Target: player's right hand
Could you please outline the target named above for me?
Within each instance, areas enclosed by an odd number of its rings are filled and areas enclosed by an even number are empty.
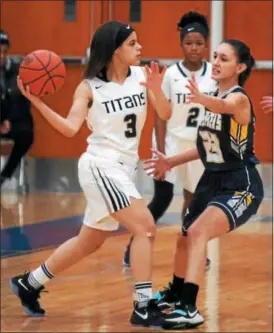
[[[25,86],[19,76],[17,76],[17,83],[18,87],[20,90],[22,94],[23,95],[32,102],[35,102],[40,100],[39,97],[35,96],[36,95],[31,94],[29,86]]]
[[[151,149],[155,157],[152,158],[144,161],[145,165],[144,169],[149,176],[153,175],[155,179],[159,180],[163,180],[165,176],[165,173],[171,169],[171,167],[168,158],[163,154],[157,150],[153,149]]]

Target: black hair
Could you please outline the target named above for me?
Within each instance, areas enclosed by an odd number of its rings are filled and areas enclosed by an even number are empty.
[[[100,74],[105,75],[107,68],[111,61],[115,51],[129,35],[131,33],[135,30],[130,27],[130,26],[118,21],[109,21],[98,28],[95,33],[92,39],[89,50],[89,57],[84,74],[85,79],[91,79],[95,77]]]
[[[200,27],[202,31],[198,31],[204,36],[205,40],[208,40],[210,30],[209,27],[206,16],[197,12],[193,11],[189,11],[182,16],[180,20],[177,24],[177,28],[181,33],[181,39],[182,41],[187,33],[187,32],[186,28],[195,25]]]
[[[233,47],[234,50],[236,54],[238,61],[238,63],[243,64],[244,64],[248,67],[239,75],[238,82],[238,84],[242,87],[247,80],[251,73],[253,68],[255,65],[255,60],[252,55],[249,47],[243,42],[239,40],[232,39],[228,39],[221,42],[228,44]]]

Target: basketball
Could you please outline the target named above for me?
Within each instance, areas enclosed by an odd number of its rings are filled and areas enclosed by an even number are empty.
[[[51,95],[57,92],[62,86],[64,82],[66,71],[65,66],[62,60],[58,55],[51,51],[47,50],[36,50],[25,56],[20,65],[19,72],[19,77],[22,81],[25,86],[29,86],[31,93],[36,96],[43,97],[41,96]]]

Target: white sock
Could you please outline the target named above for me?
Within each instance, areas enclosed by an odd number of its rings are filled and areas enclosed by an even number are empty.
[[[32,272],[30,274],[28,278],[28,282],[33,288],[37,289],[39,288],[55,276],[48,270],[48,269],[45,263],[42,264],[42,265]]]
[[[135,284],[135,299],[140,307],[146,306],[149,300],[152,299],[152,283],[151,281],[148,281],[144,282],[140,282]]]

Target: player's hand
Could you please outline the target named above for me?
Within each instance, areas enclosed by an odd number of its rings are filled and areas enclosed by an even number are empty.
[[[158,63],[152,61],[150,65],[150,69],[146,64],[145,68],[147,76],[146,81],[144,82],[140,82],[140,85],[145,86],[146,88],[151,90],[152,92],[156,94],[162,91],[162,83],[164,75],[166,71],[166,67],[163,68],[161,72],[160,72]]]
[[[2,134],[6,134],[10,132],[11,128],[11,124],[9,120],[4,120],[0,127],[0,133]]]
[[[187,82],[186,88],[190,91],[190,95],[187,96],[186,101],[187,104],[192,103],[201,103],[202,98],[204,94],[199,91],[198,85],[196,81],[195,74],[194,72],[191,73],[191,77],[192,78],[188,79],[188,84]]]
[[[262,98],[260,104],[262,109],[264,110],[266,114],[272,112],[273,112],[273,96],[265,96],[263,97]]]
[[[39,97],[35,96],[36,95],[31,94],[29,86],[24,86],[23,82],[22,81],[18,75],[17,77],[17,83],[18,87],[20,90],[22,94],[23,95],[32,102],[35,102],[40,100]]]
[[[153,158],[144,161],[145,165],[144,169],[149,176],[153,175],[155,179],[159,180],[163,180],[165,177],[165,173],[171,169],[171,167],[167,157],[163,154],[155,149],[151,149],[153,153],[157,157],[151,157]]]

